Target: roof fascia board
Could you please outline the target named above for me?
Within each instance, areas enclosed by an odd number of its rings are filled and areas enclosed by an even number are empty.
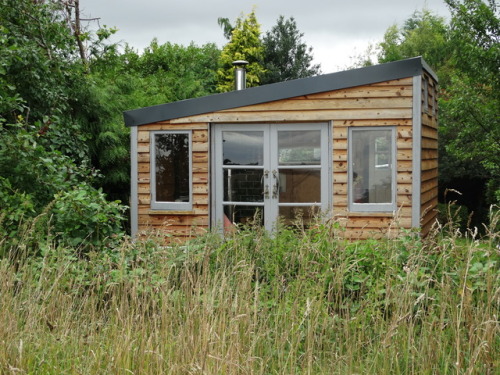
[[[336,90],[421,75],[423,68],[436,79],[435,75],[421,57],[350,70],[283,82],[219,94],[158,105],[124,112],[125,126],[136,126],[223,110],[285,99],[295,97]]]

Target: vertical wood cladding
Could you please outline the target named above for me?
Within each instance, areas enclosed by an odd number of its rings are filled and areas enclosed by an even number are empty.
[[[173,239],[182,240],[196,235],[209,228],[210,209],[209,204],[209,123],[290,123],[332,121],[333,196],[332,219],[340,221],[344,229],[340,234],[347,238],[358,239],[397,235],[401,228],[411,228],[412,208],[412,178],[413,116],[412,77],[397,80],[304,96],[177,119],[140,126],[138,130],[138,171],[139,231],[154,229],[167,234]],[[353,213],[348,210],[347,182],[348,178],[347,141],[349,127],[371,127],[396,126],[397,138],[397,213]],[[154,211],[150,209],[150,131],[192,129],[193,187],[193,210],[188,212]],[[436,97],[436,87],[429,78],[428,100],[429,109],[423,113],[422,144],[422,174],[421,211],[424,215],[423,225],[429,225],[436,216],[432,208],[437,201],[437,138],[436,105],[431,96]]]
[[[425,236],[429,232],[437,217],[438,189],[438,130],[437,119],[438,113],[437,98],[438,90],[437,83],[429,75],[425,74],[422,78],[422,130],[421,169],[421,205],[420,210],[422,234]]]

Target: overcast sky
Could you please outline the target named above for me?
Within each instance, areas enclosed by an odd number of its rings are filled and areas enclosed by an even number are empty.
[[[212,42],[221,47],[226,43],[222,31],[217,22],[218,17],[227,17],[233,22],[242,14],[249,14],[255,5],[257,19],[260,24],[262,33],[271,29],[280,15],[295,18],[298,28],[304,35],[303,39],[308,46],[312,46],[315,63],[321,63],[323,74],[341,70],[352,63],[352,57],[362,54],[370,43],[374,44],[382,40],[384,33],[390,25],[403,23],[415,10],[428,9],[441,16],[449,19],[449,11],[443,0],[247,0],[232,1],[228,0],[80,0],[82,17],[100,17],[100,25],[115,26],[119,31],[112,40],[126,42],[140,52],[156,37],[160,44],[168,42],[185,45],[193,42],[198,45]]]

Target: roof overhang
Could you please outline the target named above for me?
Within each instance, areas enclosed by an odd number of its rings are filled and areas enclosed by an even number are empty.
[[[240,107],[258,104],[317,93],[337,90],[364,85],[422,75],[424,70],[437,81],[437,76],[421,57],[403,60],[361,68],[272,84],[219,94],[173,102],[124,112],[125,126],[136,126],[185,117]]]

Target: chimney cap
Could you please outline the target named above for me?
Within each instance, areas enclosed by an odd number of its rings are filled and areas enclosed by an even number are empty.
[[[243,67],[250,63],[249,62],[245,60],[237,60],[232,62],[233,66],[238,67]]]

